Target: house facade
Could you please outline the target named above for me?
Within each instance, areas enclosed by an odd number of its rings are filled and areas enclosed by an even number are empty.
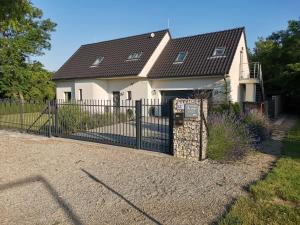
[[[116,105],[129,100],[152,99],[167,100],[177,97],[188,98],[197,93],[204,91],[209,92],[213,99],[219,101],[227,90],[228,96],[232,102],[254,102],[259,101],[259,95],[263,94],[260,64],[250,64],[247,54],[246,40],[244,27],[228,30],[203,34],[187,37],[173,39],[168,30],[164,30],[155,32],[91,44],[82,45],[55,74],[53,79],[56,84],[56,98],[68,100],[72,99],[81,100],[91,99],[100,100],[112,100]]]

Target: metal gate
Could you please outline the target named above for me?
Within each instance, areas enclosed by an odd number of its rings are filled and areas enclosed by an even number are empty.
[[[0,101],[0,128],[13,129],[17,129],[22,131],[44,135],[62,137],[102,143],[124,146],[166,153],[171,153],[169,116],[162,116],[162,107],[166,105],[158,100],[151,100],[146,99],[135,101],[123,100],[116,104],[112,101],[108,100],[90,100],[78,101],[72,100],[70,101],[58,100],[46,102],[23,102],[8,100]]]
[[[170,102],[163,102],[159,100],[153,99],[145,99],[141,101],[141,114],[142,112],[141,121],[141,148],[144,149],[162,152],[171,154],[170,132]],[[163,114],[163,110],[168,110],[169,113]]]

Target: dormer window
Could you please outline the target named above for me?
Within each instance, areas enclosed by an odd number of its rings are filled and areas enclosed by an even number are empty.
[[[100,57],[98,57],[90,67],[98,67],[99,65],[100,64],[101,64],[104,59],[104,57],[102,56]]]
[[[174,64],[183,63],[187,55],[187,52],[179,52],[174,62]]]
[[[225,47],[219,47],[215,48],[215,49],[213,53],[213,57],[222,56],[224,56],[225,51]]]
[[[131,53],[128,57],[127,59],[128,61],[135,60],[139,60],[141,57],[143,53],[144,52],[133,52],[135,53]]]

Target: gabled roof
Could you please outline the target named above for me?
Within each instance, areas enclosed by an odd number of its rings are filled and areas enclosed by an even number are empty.
[[[234,29],[216,32],[181,38],[173,39],[170,40],[165,48],[150,71],[148,75],[149,78],[187,77],[196,76],[221,75],[224,75],[228,73],[241,36],[244,31],[244,27]],[[214,51],[216,47],[225,47],[225,55],[222,57],[212,57]],[[180,64],[173,64],[179,52],[187,52],[184,62]]]
[[[162,39],[169,30],[160,30],[162,31],[152,32],[156,35],[154,37],[150,37],[150,33],[123,38],[91,44],[82,45],[54,75],[53,80],[80,78],[94,78],[117,77],[137,75],[139,74]],[[142,56],[139,60],[131,61],[126,61],[130,53],[138,53],[142,52]],[[90,67],[98,57],[105,57],[98,67]]]

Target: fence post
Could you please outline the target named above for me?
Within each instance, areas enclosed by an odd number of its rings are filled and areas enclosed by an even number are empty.
[[[202,159],[203,147],[203,121],[204,117],[203,119],[204,116],[202,112],[203,112],[203,100],[201,97],[200,102],[200,136],[199,151],[199,161],[203,160]]]
[[[22,98],[20,101],[20,127],[22,132],[23,132],[24,124],[24,101]],[[17,100],[16,102],[18,102]]]
[[[59,136],[58,135],[58,100],[56,100],[54,101],[55,109],[55,135]]]
[[[138,101],[135,101],[136,120],[136,148],[139,149],[141,148],[141,125],[142,109],[142,101],[140,100],[136,100]]]
[[[174,117],[173,104],[173,100],[170,100],[169,103],[169,153],[172,155],[174,155],[173,146],[173,131]]]
[[[51,134],[51,105],[49,100],[48,103],[48,137],[49,137],[53,136]]]

